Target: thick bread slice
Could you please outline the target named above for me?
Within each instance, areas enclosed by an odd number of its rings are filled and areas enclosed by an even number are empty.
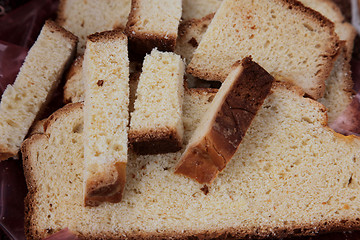
[[[85,49],[86,41],[88,35],[98,32],[120,28],[124,30],[130,10],[131,0],[61,0],[59,5],[57,22],[66,29],[70,31],[79,37],[78,54],[83,54]]]
[[[175,173],[184,175],[193,179],[202,184],[211,184],[219,173],[224,169],[237,150],[258,110],[260,109],[263,102],[270,92],[274,78],[269,74],[249,57],[247,57],[233,65],[232,70],[220,88],[208,110],[204,115],[199,125],[186,148],[175,169]]]
[[[120,31],[116,30],[98,33],[89,36],[87,41],[83,64],[83,76],[85,88],[84,115],[84,155],[85,159],[84,200],[86,206],[95,206],[103,202],[117,202],[121,201],[123,190],[125,185],[128,142],[128,124],[129,112],[128,108],[129,102],[129,62],[128,58],[127,37]]]
[[[205,238],[226,237],[233,238],[275,236],[280,238],[290,235],[305,235],[334,230],[348,230],[360,227],[358,206],[360,205],[360,139],[353,136],[346,137],[336,133],[327,127],[325,108],[320,104],[310,99],[302,97],[303,93],[297,88],[277,83],[257,114],[236,154],[232,160],[211,186],[205,186],[173,173],[172,168],[180,158],[181,153],[175,153],[141,156],[130,155],[128,163],[127,182],[123,201],[116,204],[105,203],[96,208],[84,208],[82,194],[83,168],[82,117],[80,104],[60,110],[49,121],[45,134],[40,137],[32,137],[23,144],[24,167],[29,190],[26,200],[26,231],[28,239],[39,239],[66,227],[86,239],[165,238],[175,238],[198,237]],[[189,140],[214,96],[194,90],[186,91],[184,102],[185,144]]]
[[[208,15],[208,14],[215,13],[219,7],[222,1],[223,0],[183,0],[182,3],[182,20],[198,19],[202,18]]]
[[[60,82],[63,73],[72,59],[76,50],[77,39],[74,35],[60,27],[53,22],[48,20],[43,27],[35,43],[29,51],[27,56],[13,85],[8,85],[2,96],[0,106],[0,161],[5,160],[10,157],[16,156],[25,137],[37,116],[43,109]]]
[[[336,59],[334,66],[330,75],[326,80],[326,90],[323,98],[317,100],[324,105],[327,109],[328,121],[329,125],[335,121],[351,102],[354,95],[353,86],[353,82],[351,74],[351,70],[350,59],[347,58],[348,51],[345,42],[342,42],[340,52]]]
[[[229,72],[231,65],[236,61],[250,55],[271,74],[275,77],[280,76],[284,79],[292,81],[303,89],[309,95],[315,99],[320,98],[325,92],[325,80],[330,74],[335,57],[338,51],[338,38],[334,31],[334,24],[317,12],[304,6],[296,0],[224,0],[195,52],[193,57],[187,68],[187,72],[197,77],[208,80],[217,80],[224,81]]]
[[[133,150],[139,154],[155,154],[179,151],[182,147],[183,135],[182,109],[184,92],[183,83],[183,78],[185,66],[180,56],[173,53],[163,52],[153,49],[150,55],[146,55],[136,94],[137,99],[134,104],[134,110],[131,115],[129,135],[129,140]]]
[[[181,0],[132,0],[131,9],[126,27],[126,32],[129,38],[129,48],[131,52],[139,56],[143,56],[147,53],[150,53],[152,49],[156,47],[161,51],[174,51],[177,37],[179,23],[182,11]]]
[[[176,53],[182,56],[185,60],[186,64],[189,64],[192,58],[193,54],[195,50],[198,46],[201,40],[203,35],[206,31],[213,18],[214,12],[200,19],[192,19],[181,23],[179,27],[179,32],[175,50],[175,54]]]

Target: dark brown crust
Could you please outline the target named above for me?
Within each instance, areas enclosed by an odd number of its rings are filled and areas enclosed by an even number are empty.
[[[205,135],[198,142],[190,143],[181,158],[175,169],[175,173],[184,175],[193,179],[202,184],[211,184],[216,177],[225,167],[235,153],[254,117],[271,90],[274,78],[248,56],[240,62],[235,63],[233,67],[234,71],[240,68],[239,72],[228,91],[222,96],[222,103],[211,118],[211,124]]]
[[[125,32],[129,39],[129,54],[130,58],[135,59],[141,59],[148,53],[150,53],[153,48],[156,48],[160,51],[174,51],[177,37],[177,33],[167,35],[149,32],[138,32],[134,25],[137,23],[139,17],[139,0],[132,0],[131,5],[131,9],[130,13],[128,17],[128,21],[126,25]]]
[[[126,163],[122,162],[116,162],[109,171],[106,171],[105,175],[101,174],[97,174],[86,180],[85,188],[84,199],[85,206],[92,206],[92,207],[100,205],[103,202],[117,203],[121,201],[126,181]]]
[[[300,2],[296,0],[271,0],[278,2],[286,7],[288,11],[298,11],[304,13],[308,17],[318,23],[319,23],[322,28],[328,28],[331,36],[329,40],[328,48],[323,52],[327,53],[321,56],[324,60],[324,64],[317,75],[317,88],[312,89],[307,93],[316,100],[323,96],[325,89],[325,82],[326,78],[330,75],[336,56],[339,50],[339,39],[335,31],[334,23],[329,20],[318,12],[312,9],[305,6]],[[227,76],[223,73],[219,73],[199,70],[190,63],[187,68],[186,72],[195,76],[202,79],[218,81],[224,81]]]
[[[188,33],[189,29],[193,28],[194,27],[198,27],[198,25],[204,24],[204,28],[207,28],[209,23],[210,23],[213,18],[215,14],[216,13],[212,13],[210,14],[209,14],[200,19],[192,19],[182,22],[179,26],[178,34],[179,38],[181,38]]]
[[[169,129],[166,128],[162,129],[158,129],[146,131],[135,131],[130,129],[129,134],[129,142],[131,147],[133,151],[140,155],[157,154],[175,152],[181,150],[182,146],[182,139],[178,134],[176,129]]]
[[[126,35],[124,34],[122,30],[116,29],[115,30],[99,32],[92,34],[87,37],[88,41],[95,42],[99,42],[110,41],[120,39],[127,39]]]
[[[58,25],[58,24],[51,20],[47,20],[44,26],[48,27],[50,30],[60,32],[64,37],[69,39],[75,49],[78,42],[78,37],[73,34],[70,32],[66,30],[62,27]]]

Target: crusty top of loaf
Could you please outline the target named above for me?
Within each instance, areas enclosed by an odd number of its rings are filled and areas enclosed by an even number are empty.
[[[72,44],[76,44],[78,41],[78,37],[73,34],[70,32],[61,27],[53,21],[51,20],[47,20],[46,19],[45,26],[49,28],[50,31],[56,31],[61,33],[64,37],[69,39],[70,40]]]
[[[88,36],[88,40],[92,42],[107,41],[109,41],[121,39],[125,39],[127,38],[125,34],[124,34],[122,30],[116,29],[117,30],[98,32]]]

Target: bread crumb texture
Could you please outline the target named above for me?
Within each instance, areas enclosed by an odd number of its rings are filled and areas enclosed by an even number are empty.
[[[198,236],[206,238],[217,237],[223,234],[229,234],[238,238],[255,235],[262,237],[270,235],[278,236],[307,234],[323,231],[348,229],[359,226],[360,185],[360,140],[353,136],[347,137],[337,134],[326,126],[326,116],[324,107],[315,101],[302,97],[302,93],[298,88],[276,83],[256,116],[233,159],[213,183],[206,188],[190,179],[173,173],[173,168],[179,159],[181,152],[158,155],[136,156],[130,152],[128,163],[127,181],[122,202],[115,204],[103,204],[96,208],[84,208],[81,193],[83,178],[83,121],[81,104],[71,105],[55,113],[50,119],[44,135],[35,135],[23,144],[24,165],[29,191],[26,202],[26,222],[27,236],[39,239],[65,227],[86,238],[111,238],[116,239],[136,237],[150,238]],[[186,145],[215,94],[194,90],[186,91],[184,102],[184,136]]]

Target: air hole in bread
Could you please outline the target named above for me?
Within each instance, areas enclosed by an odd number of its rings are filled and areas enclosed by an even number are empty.
[[[305,121],[309,123],[313,123],[313,121],[308,117],[302,117],[302,121]]]
[[[72,131],[74,132],[72,133],[82,133],[83,131],[83,124],[79,123],[80,124],[77,124],[74,126]]]
[[[306,23],[303,24],[304,26],[305,27],[309,30],[312,31],[314,31],[313,27]]]

